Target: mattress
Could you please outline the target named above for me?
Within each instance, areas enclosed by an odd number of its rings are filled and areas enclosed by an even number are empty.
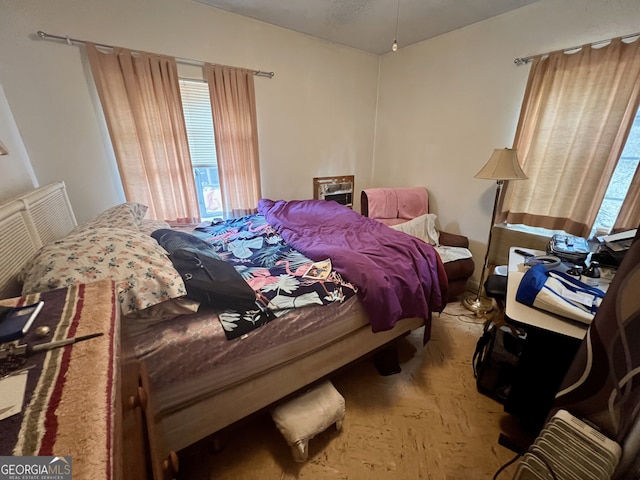
[[[156,415],[164,415],[194,403],[234,385],[245,382],[275,367],[288,363],[319,349],[368,325],[369,321],[356,297],[352,297],[341,303],[295,309],[240,338],[227,340],[217,315],[212,311],[202,310],[194,314],[180,316],[172,320],[162,322],[132,338],[136,355],[144,365],[147,372]]]

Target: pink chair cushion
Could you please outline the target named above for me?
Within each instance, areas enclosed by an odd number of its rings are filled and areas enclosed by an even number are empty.
[[[388,225],[392,225],[400,223],[428,213],[428,196],[426,188],[416,187],[407,187],[403,188],[374,188],[365,190],[368,202],[368,216]]]
[[[389,188],[375,188],[371,189],[367,189],[366,193],[368,201],[368,217],[380,220],[389,219],[394,219],[398,218],[398,204],[395,189]]]
[[[398,217],[404,219],[409,220],[428,213],[428,197],[427,190],[423,188],[418,187],[416,188],[399,188],[395,189],[398,203]]]

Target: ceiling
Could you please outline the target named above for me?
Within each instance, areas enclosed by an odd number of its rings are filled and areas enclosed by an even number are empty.
[[[263,0],[193,0],[217,8],[326,40],[376,54],[388,53],[394,40],[397,19],[397,43],[401,48],[533,3],[540,0]]]

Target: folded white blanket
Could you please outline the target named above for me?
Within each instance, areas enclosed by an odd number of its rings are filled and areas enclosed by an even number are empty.
[[[462,247],[454,247],[438,245],[434,247],[439,254],[441,258],[443,263],[451,262],[457,260],[471,258],[472,256],[471,252],[467,249]]]
[[[472,254],[467,248],[459,247],[444,246],[439,244],[439,233],[435,226],[436,215],[432,214],[425,214],[400,224],[390,226],[390,228],[406,233],[422,240],[434,246],[444,263],[450,262],[461,259],[471,258]]]

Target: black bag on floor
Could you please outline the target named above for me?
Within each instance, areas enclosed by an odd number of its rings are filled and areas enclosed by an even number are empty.
[[[526,333],[510,324],[505,323],[501,314],[499,314],[499,319],[489,319],[484,323],[483,334],[477,343],[472,363],[478,391],[503,404],[506,403],[516,367],[526,338]]]

